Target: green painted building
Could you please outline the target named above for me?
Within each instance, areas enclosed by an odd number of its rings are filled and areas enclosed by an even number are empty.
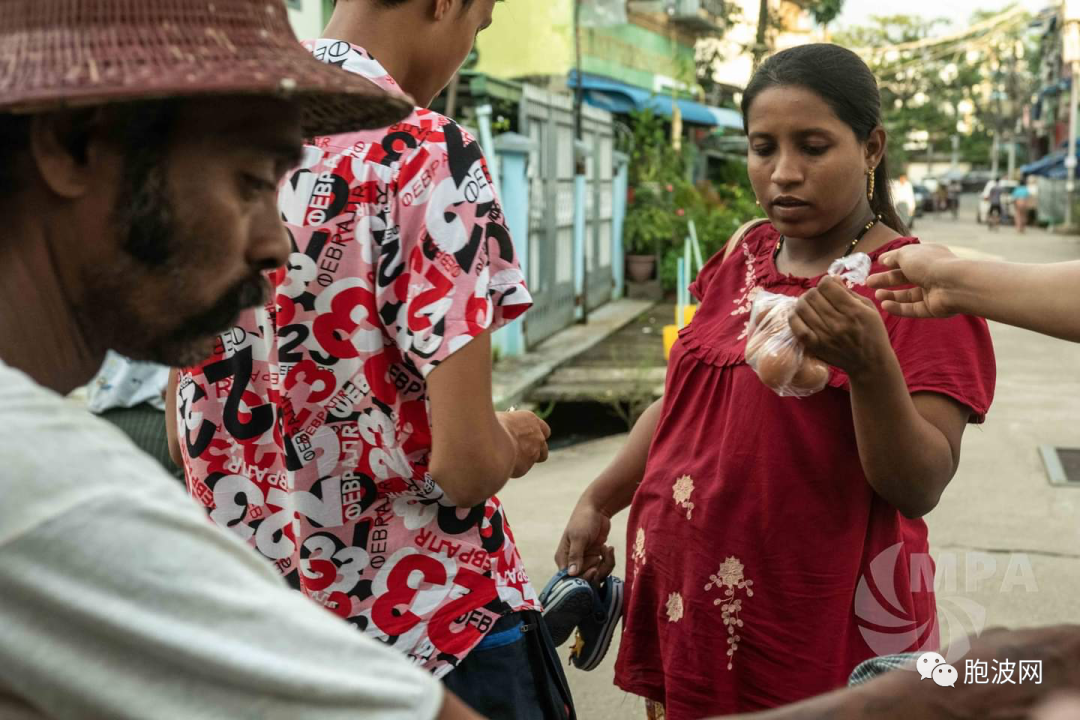
[[[333,0],[286,0],[290,21],[297,36],[300,40],[319,38],[333,11]]]
[[[611,27],[582,29],[582,68],[585,73],[604,76],[654,92],[668,91],[672,86],[694,93],[694,44],[697,36],[692,26],[667,19],[666,15],[630,13],[628,23]],[[565,78],[575,66],[572,0],[500,3],[496,5],[493,26],[478,37],[479,62],[475,70],[499,78],[533,78],[538,77]]]

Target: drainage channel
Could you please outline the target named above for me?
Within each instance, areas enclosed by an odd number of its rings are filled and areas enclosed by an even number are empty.
[[[591,401],[578,402],[556,402],[534,409],[551,426],[552,434],[548,441],[549,451],[563,449],[587,442],[629,432],[628,418],[631,410],[624,402],[620,406],[614,403]]]
[[[1039,448],[1050,484],[1057,486],[1072,487],[1080,488],[1080,448],[1065,448],[1046,445]]]

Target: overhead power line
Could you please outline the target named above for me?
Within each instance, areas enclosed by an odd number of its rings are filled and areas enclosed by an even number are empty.
[[[853,51],[861,55],[872,55],[890,52],[901,52],[910,51],[962,41],[979,34],[997,29],[1003,25],[1013,23],[1026,17],[1026,10],[1022,7],[1016,7],[1005,12],[970,26],[960,31],[914,41],[877,47],[854,48]]]

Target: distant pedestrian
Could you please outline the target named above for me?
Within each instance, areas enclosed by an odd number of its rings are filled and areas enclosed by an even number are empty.
[[[1003,194],[1004,190],[999,179],[995,178],[988,192],[989,210],[987,220],[989,229],[993,231],[997,230],[1001,223],[1003,211]]]
[[[962,189],[961,181],[954,178],[948,182],[948,204],[954,221],[958,220],[959,212],[959,208]]]
[[[1013,213],[1015,228],[1020,234],[1024,234],[1028,222],[1029,204],[1031,193],[1025,181],[1017,185],[1012,192],[1011,196],[1013,201]]]
[[[934,193],[935,201],[936,210],[943,212],[949,208],[949,192],[946,181],[940,180]]]

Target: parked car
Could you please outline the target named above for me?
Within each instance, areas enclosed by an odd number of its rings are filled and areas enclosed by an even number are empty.
[[[924,185],[915,185],[914,189],[916,200],[915,217],[920,217],[924,212],[928,211],[933,212],[934,208],[934,197],[932,192]]]
[[[974,170],[965,174],[961,179],[962,188],[964,192],[979,192],[984,189],[987,183],[993,179],[990,171],[980,170]]]
[[[1016,181],[1009,179],[1003,179],[999,181],[1001,190],[1002,222],[1011,217],[1012,201],[1011,194],[1017,185]],[[982,223],[986,221],[990,213],[990,192],[995,182],[991,179],[985,185],[982,191],[977,208],[976,219],[976,223]]]

